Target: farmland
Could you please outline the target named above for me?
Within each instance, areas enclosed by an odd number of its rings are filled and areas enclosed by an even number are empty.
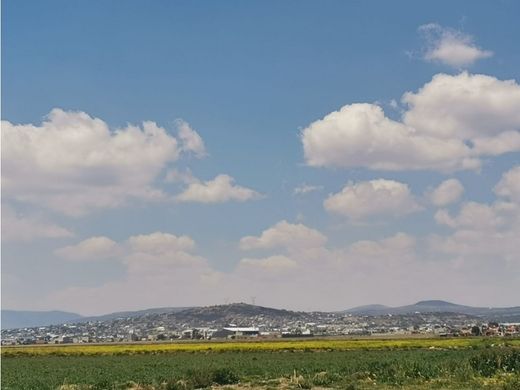
[[[336,339],[311,339],[235,341],[151,343],[107,344],[99,345],[93,344],[51,345],[7,347],[2,350],[2,356],[6,357],[13,356],[31,356],[52,355],[59,356],[114,355],[152,354],[180,352],[226,352],[281,351],[322,351],[333,350],[337,351],[352,350],[430,348],[452,349],[461,348],[479,348],[497,344],[503,346],[520,347],[520,339],[454,338],[392,338],[388,339],[366,338],[355,339],[351,338],[338,338]]]
[[[2,389],[9,389],[157,389],[182,389],[207,388],[217,384],[231,386],[256,386],[260,388],[349,388],[353,389],[374,388],[481,388],[520,389],[520,339],[505,340],[472,338],[442,339],[335,339],[221,342],[192,342],[159,344],[92,345],[10,347],[2,349]]]

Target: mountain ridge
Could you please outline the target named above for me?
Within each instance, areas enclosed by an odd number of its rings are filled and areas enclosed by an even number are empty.
[[[375,316],[376,315],[392,315],[416,313],[433,313],[448,312],[466,314],[480,317],[495,316],[505,320],[509,317],[513,320],[520,318],[520,306],[506,307],[477,307],[458,304],[442,300],[422,300],[410,305],[399,306],[393,307],[376,304],[361,306],[345,310],[342,313],[361,315]]]
[[[242,303],[236,303],[225,305],[182,307],[163,307],[129,311],[121,311],[95,316],[84,316],[74,313],[62,311],[22,311],[2,309],[1,329],[25,328],[69,323],[99,322],[116,320],[122,318],[134,318],[152,315],[177,315],[181,313],[202,319],[213,317],[231,318],[237,314],[266,314],[278,317],[286,316],[291,317],[298,316],[305,317],[307,312],[273,308]],[[483,318],[493,318],[497,320],[515,322],[520,321],[520,306],[508,307],[475,307],[462,305],[440,300],[423,300],[410,305],[392,307],[379,304],[364,305],[341,311],[335,313],[340,313],[365,316],[374,316],[422,313],[457,313],[475,316]],[[321,312],[325,314],[329,312]]]
[[[76,322],[84,317],[79,314],[70,312],[56,310],[46,311],[26,311],[3,309],[1,311],[1,329],[20,328],[25,328],[52,325],[58,323]]]

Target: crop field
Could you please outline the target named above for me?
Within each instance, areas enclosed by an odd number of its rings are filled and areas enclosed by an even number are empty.
[[[64,390],[103,389],[159,389],[164,390],[206,388],[242,389],[246,388],[265,389],[329,388],[352,389],[430,389],[520,389],[520,339],[452,339],[340,339],[220,342],[189,342],[162,344],[92,345],[6,347],[2,349],[2,389],[60,389]]]
[[[152,343],[117,344],[78,344],[27,346],[7,347],[2,349],[2,357],[53,355],[60,356],[93,355],[118,355],[170,353],[177,352],[222,352],[227,351],[231,352],[240,351],[323,351],[332,350],[337,351],[375,349],[399,349],[438,348],[447,349],[487,347],[497,345],[515,347],[520,347],[520,339],[458,338],[417,338],[389,339],[365,338],[355,339],[350,338],[346,339],[307,339],[273,340],[192,342]]]

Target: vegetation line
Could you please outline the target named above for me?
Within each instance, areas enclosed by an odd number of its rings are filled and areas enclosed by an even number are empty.
[[[42,356],[49,355],[64,356],[115,355],[157,353],[196,352],[253,351],[318,351],[327,350],[342,351],[346,350],[424,349],[444,349],[473,348],[491,346],[501,346],[520,347],[520,339],[459,338],[420,338],[416,339],[324,339],[302,340],[272,340],[250,341],[216,342],[202,342],[151,344],[108,344],[94,345],[90,344],[80,345],[56,345],[3,347],[1,351],[2,357],[25,356]]]

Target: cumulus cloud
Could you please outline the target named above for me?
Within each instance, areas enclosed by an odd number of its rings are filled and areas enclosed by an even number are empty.
[[[471,264],[480,263],[483,268],[500,267],[504,265],[509,268],[509,272],[520,272],[520,256],[518,252],[518,238],[520,234],[520,208],[518,204],[497,203],[492,205],[480,204],[469,204],[464,206],[458,215],[452,216],[441,210],[438,214],[442,212],[442,217],[436,214],[436,219],[452,228],[453,232],[447,236],[431,235],[430,244],[433,251],[452,256],[461,262]]]
[[[519,274],[520,268],[520,256],[518,250],[518,237],[520,237],[520,198],[516,197],[518,186],[517,176],[518,166],[503,174],[501,179],[494,189],[498,197],[493,203],[489,204],[474,202],[467,202],[462,204],[458,213],[452,215],[445,210],[439,210],[435,216],[436,221],[453,229],[452,233],[446,236],[432,235],[430,242],[432,250],[453,256],[463,262],[469,263],[480,262],[481,267],[497,267],[501,264],[505,264],[509,272]]]
[[[385,170],[392,171],[414,169],[425,169],[446,170],[474,168],[479,168],[479,161],[471,157],[470,148],[458,139],[445,139],[419,134],[413,129],[400,122],[392,120],[386,117],[381,107],[371,104],[351,104],[342,108],[309,125],[302,133],[302,139],[306,161],[308,165],[316,167],[341,167],[345,168],[364,167],[375,170]]]
[[[499,182],[496,186],[494,190],[496,194],[502,197],[507,198],[519,204],[520,204],[520,166],[516,166],[504,174]]]
[[[71,287],[54,292],[48,296],[48,302],[53,306],[71,307],[81,301],[91,313],[109,312],[115,310],[133,309],[158,305],[168,306],[173,304],[186,305],[207,303],[208,296],[214,296],[222,302],[223,298],[218,291],[221,273],[211,268],[206,259],[196,254],[196,243],[191,237],[163,232],[131,236],[124,240],[116,242],[106,237],[92,237],[74,245],[56,250],[55,254],[68,260],[87,261],[99,258],[110,258],[125,267],[125,273],[120,279],[107,282],[95,287]]]
[[[398,233],[392,236],[379,239],[358,241],[337,247],[323,244],[317,247],[297,252],[279,253],[286,250],[282,245],[269,248],[274,252],[266,257],[242,259],[234,272],[245,282],[247,290],[257,296],[270,301],[291,304],[294,308],[295,302],[289,297],[298,296],[298,306],[307,308],[315,302],[315,308],[322,308],[330,303],[336,302],[334,307],[351,306],[344,301],[354,296],[362,302],[381,300],[380,291],[385,290],[395,292],[395,282],[400,286],[413,284],[417,286],[421,285],[416,277],[418,267],[425,267],[417,262],[416,245],[415,238],[404,233]],[[315,283],[319,280],[325,283]],[[412,291],[418,291],[416,287]]]
[[[255,295],[260,305],[309,310],[337,310],[369,302],[381,302],[382,292],[386,293],[384,303],[395,301],[406,303],[415,300],[430,298],[442,290],[444,299],[470,293],[476,300],[492,304],[485,298],[496,293],[510,293],[517,290],[518,274],[504,267],[518,263],[516,243],[518,234],[502,225],[494,230],[467,229],[461,224],[452,235],[431,238],[432,247],[424,246],[420,238],[401,232],[385,237],[332,246],[321,232],[310,227],[281,221],[255,236],[245,237],[241,240],[244,249],[262,249],[270,252],[263,256],[242,258],[230,272],[219,272],[202,257],[196,255],[196,243],[189,237],[160,232],[130,237],[117,245],[124,251],[118,258],[126,268],[124,278],[93,287],[72,287],[54,292],[38,301],[41,307],[58,306],[65,309],[77,307],[77,301],[83,302],[85,311],[96,313],[147,307],[218,304],[227,301],[244,301]],[[490,272],[502,281],[499,285],[489,279]],[[308,247],[301,247],[308,240],[314,243]],[[482,278],[482,269],[486,270],[486,278]]]
[[[294,195],[303,195],[311,192],[323,190],[323,186],[319,186],[303,184],[302,185],[295,188],[293,192]]]
[[[454,29],[443,27],[435,23],[430,23],[419,27],[419,31],[425,36],[427,46],[423,58],[427,61],[439,62],[452,67],[457,68],[466,67],[474,64],[477,60],[491,57],[494,52],[482,49],[475,45],[473,37],[460,31]]]
[[[437,138],[456,139],[475,143],[473,151],[477,155],[483,153],[479,144],[495,138],[500,135],[516,134],[515,143],[511,145],[509,151],[519,150],[520,135],[518,131],[520,127],[520,113],[517,108],[520,104],[520,86],[513,80],[499,80],[494,77],[485,75],[474,75],[464,72],[455,76],[443,74],[436,75],[416,93],[409,92],[405,93],[402,100],[408,105],[408,110],[404,113],[403,122],[422,134],[429,135]],[[485,150],[485,154],[500,154],[504,152],[501,147],[497,150]]]
[[[181,147],[182,151],[194,153],[197,158],[204,158],[207,154],[204,143],[202,139],[198,133],[193,129],[192,129],[188,123],[182,120],[178,120],[176,123],[179,130],[179,137],[181,141]]]
[[[75,245],[67,246],[56,250],[55,254],[63,258],[74,261],[94,261],[101,260],[113,257],[120,253],[118,244],[114,241],[104,236],[100,236],[96,237],[92,237],[84,240]]]
[[[448,205],[454,203],[459,200],[462,195],[464,191],[463,185],[456,179],[449,179],[444,181],[429,194],[429,198],[434,205],[438,207],[443,207]]]
[[[206,259],[193,253],[196,248],[195,241],[190,237],[185,235],[179,236],[170,233],[158,232],[139,235],[129,237],[124,243],[121,243],[125,253],[122,259],[127,268],[127,274],[135,276],[140,276],[154,277],[154,275],[167,275],[173,273],[191,272],[197,273],[199,269],[202,273],[206,271],[208,267]]]
[[[182,144],[181,148],[177,139],[155,123],[148,121],[139,126],[129,125],[123,128],[112,129],[101,119],[92,117],[85,113],[53,109],[41,125],[15,124],[2,120],[2,190],[5,198],[45,207],[70,216],[80,216],[97,209],[118,207],[133,199],[148,201],[164,200],[167,196],[153,184],[158,175],[168,163],[177,160],[182,150],[202,151],[196,133],[186,128],[187,124],[181,126]]]
[[[3,206],[1,219],[2,225],[2,241],[31,241],[37,239],[47,239],[66,238],[74,236],[74,233],[70,230],[54,223],[50,222],[39,216],[33,215],[23,215],[18,213],[12,208],[8,206]]]
[[[297,266],[297,262],[289,257],[281,255],[275,255],[264,258],[258,259],[245,258],[240,260],[238,267],[239,271],[253,272],[258,271],[265,271],[271,274],[277,274],[284,273],[291,270],[295,269]]]
[[[191,255],[195,248],[195,241],[190,237],[185,235],[177,236],[173,234],[161,232],[154,232],[154,233],[131,236],[125,241],[119,243],[103,236],[88,238],[76,244],[57,249],[53,252],[60,257],[70,260],[81,261],[86,261],[111,258],[117,258],[130,267],[144,269],[153,265],[157,266],[158,264],[169,265],[184,265],[188,264],[201,263],[201,258]]]
[[[260,236],[249,236],[245,237],[240,240],[240,249],[245,250],[281,248],[296,249],[307,249],[315,247],[322,247],[328,239],[322,233],[314,229],[308,227],[302,224],[292,224],[282,220],[273,226],[263,231]]]
[[[358,241],[350,245],[347,250],[347,258],[351,258],[350,262],[361,261],[378,261],[377,265],[381,266],[383,262],[399,262],[401,263],[411,261],[414,259],[416,243],[416,238],[400,231],[393,236],[377,240],[364,240]]]
[[[520,98],[520,86],[513,80],[502,81],[490,76],[463,73],[456,75],[439,74],[415,93],[409,92],[404,94],[402,100],[407,109],[399,121],[386,117],[381,107],[373,104],[355,104],[347,105],[310,124],[302,131],[301,138],[307,164],[316,167],[364,167],[376,170],[432,170],[445,172],[480,168],[482,158],[520,150]]]
[[[237,201],[242,202],[260,198],[261,194],[251,189],[234,184],[234,179],[228,175],[222,174],[217,176],[212,180],[203,182],[197,181],[192,183],[180,194],[176,197],[176,201],[185,202],[212,203],[221,203],[229,201]]]
[[[163,276],[162,274],[169,274],[177,272],[183,272],[186,270],[190,270],[197,274],[199,267],[202,271],[207,269],[207,260],[188,251],[178,250],[171,252],[131,252],[123,258],[123,262],[127,267],[127,273],[136,276]]]
[[[156,232],[151,234],[133,236],[128,239],[128,243],[133,251],[140,252],[144,252],[153,254],[164,253],[169,253],[183,251],[190,251],[194,249],[195,245],[194,241],[189,237],[184,235],[182,236],[176,236],[172,234],[160,232]]]
[[[190,169],[187,169],[183,171],[176,169],[172,169],[167,172],[165,176],[165,182],[170,183],[178,183],[189,184],[199,182],[199,181],[192,173]]]
[[[357,220],[363,219],[374,216],[392,216],[396,217],[401,216],[415,212],[421,209],[407,184],[391,180],[379,179],[368,181],[348,184],[338,193],[330,195],[324,202],[325,209],[329,212],[345,216]]]
[[[488,228],[494,228],[503,224],[505,220],[503,214],[509,212],[509,205],[502,203],[498,203],[494,205],[488,205],[476,202],[467,202],[462,205],[458,215],[453,216],[445,209],[438,210],[435,215],[435,219],[437,223],[448,226],[452,228],[470,228],[477,227],[481,229]]]

